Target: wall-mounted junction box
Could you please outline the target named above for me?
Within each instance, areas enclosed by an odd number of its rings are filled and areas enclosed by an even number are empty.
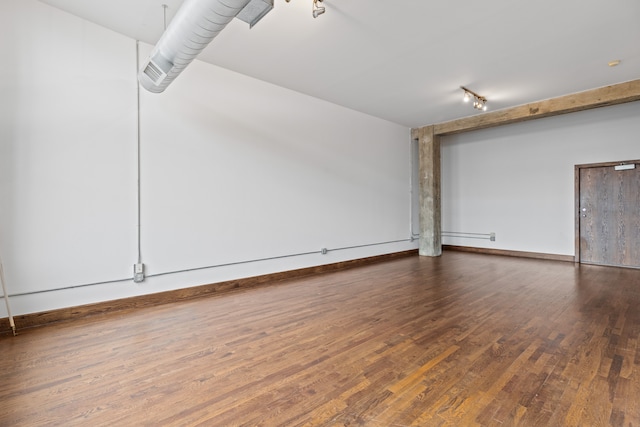
[[[134,274],[133,278],[134,282],[138,283],[144,281],[145,276],[144,273],[144,264],[142,263],[137,263],[133,265],[134,269]]]

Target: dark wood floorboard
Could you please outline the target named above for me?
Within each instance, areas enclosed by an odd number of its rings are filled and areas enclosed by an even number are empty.
[[[0,336],[0,426],[580,426],[640,426],[640,270],[446,251],[440,258],[411,257],[207,298],[84,319],[21,331],[17,337]]]

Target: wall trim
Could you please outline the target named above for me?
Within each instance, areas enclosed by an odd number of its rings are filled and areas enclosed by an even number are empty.
[[[488,248],[469,247],[453,245],[443,245],[443,249],[446,250],[484,254],[505,256],[516,257],[549,260],[568,262],[574,262],[574,255],[569,255],[553,254],[533,252],[508,250]]]
[[[265,286],[291,279],[348,269],[410,256],[418,255],[418,249],[403,251],[316,266],[274,273],[174,290],[78,306],[21,315],[14,315],[17,331],[29,328],[44,326],[60,322],[75,320],[95,315],[114,313],[161,305],[170,303],[226,294],[235,291],[261,286]],[[3,317],[0,321],[0,335],[12,333],[8,319]]]

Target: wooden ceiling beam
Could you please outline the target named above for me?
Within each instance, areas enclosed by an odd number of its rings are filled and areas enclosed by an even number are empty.
[[[640,101],[640,79],[603,87],[586,91],[505,109],[464,118],[433,125],[435,135],[442,136],[471,131],[526,121],[547,117],[636,101]]]

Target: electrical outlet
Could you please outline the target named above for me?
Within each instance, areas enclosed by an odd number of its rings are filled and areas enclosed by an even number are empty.
[[[134,282],[138,283],[144,281],[145,277],[144,272],[144,264],[142,263],[137,263],[133,265],[134,271],[134,276],[133,278]]]

